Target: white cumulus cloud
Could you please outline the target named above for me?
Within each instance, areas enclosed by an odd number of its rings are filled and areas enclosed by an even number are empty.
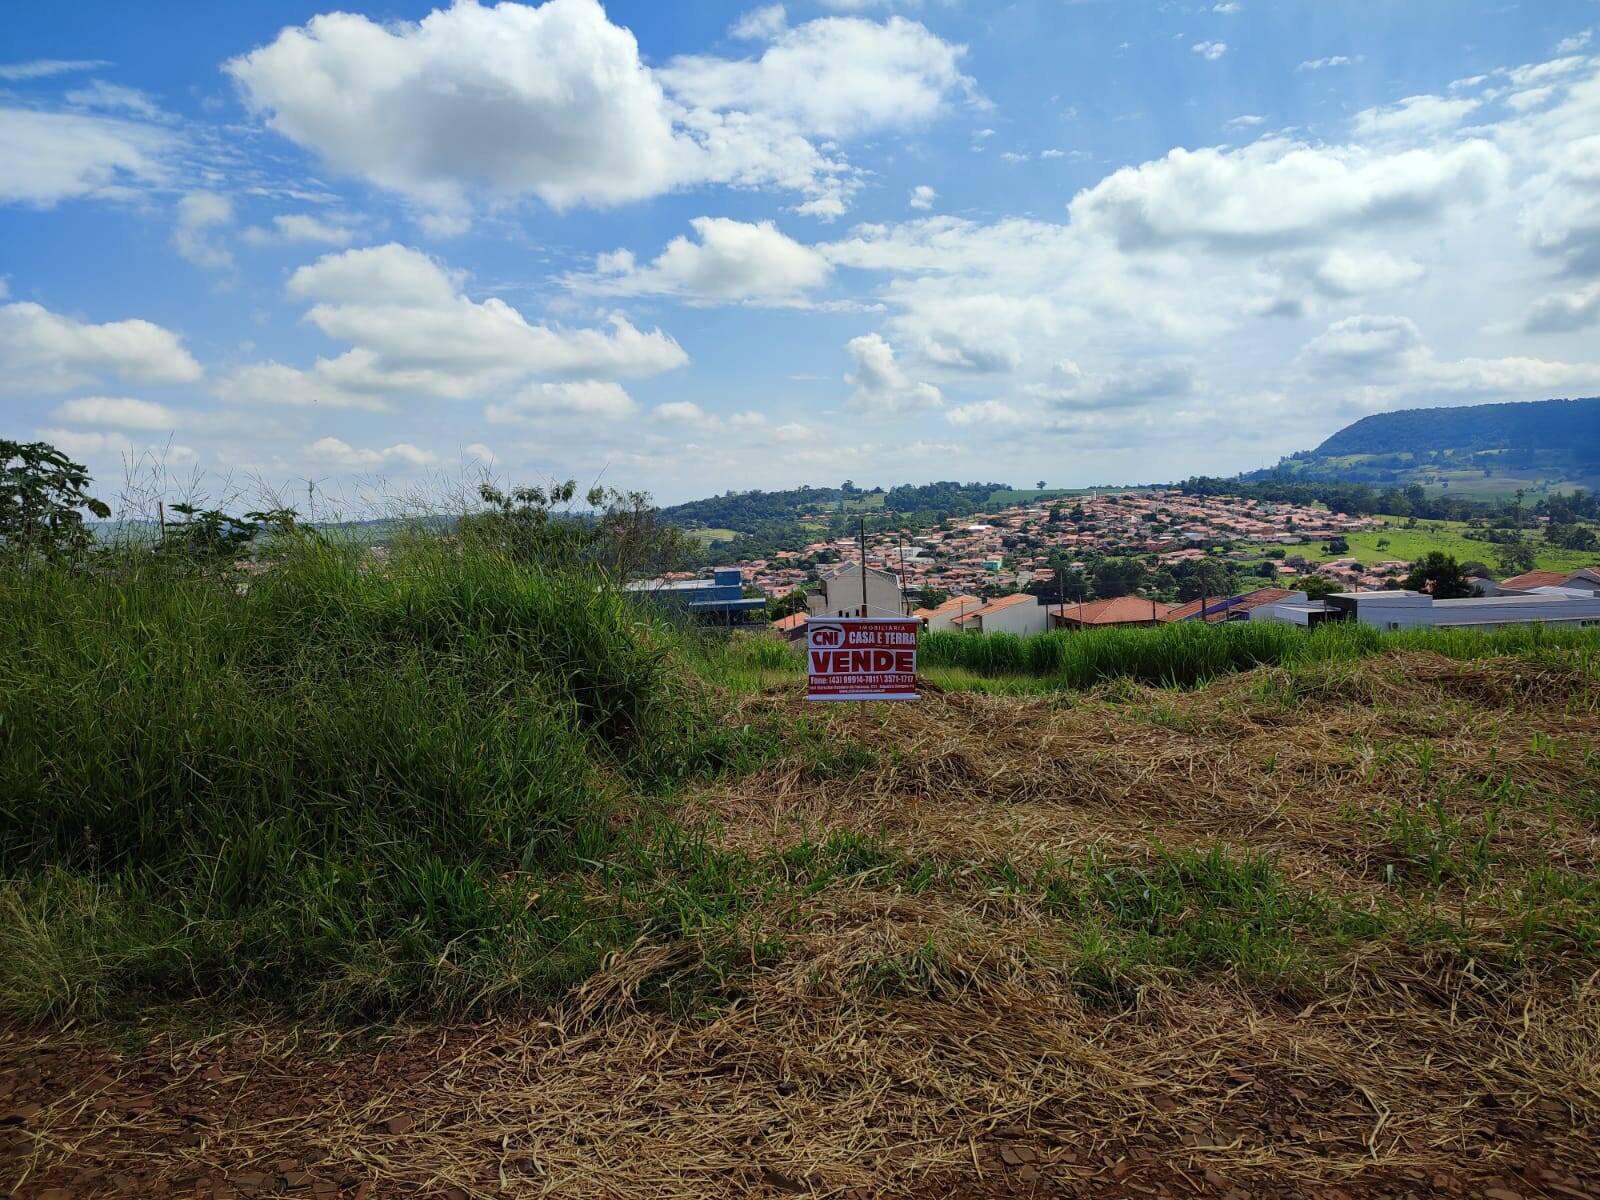
[[[166,130],[138,122],[81,113],[67,113],[0,107],[0,199],[47,207],[74,198],[126,199],[148,187],[166,181],[171,173],[167,158],[177,147],[176,138]]]
[[[568,328],[530,322],[518,310],[495,296],[476,301],[460,290],[464,279],[416,249],[391,244],[330,254],[292,274],[287,287],[289,295],[313,302],[305,318],[328,337],[349,344],[351,349],[304,370],[273,362],[254,364],[233,373],[220,387],[227,399],[250,403],[323,404],[380,409],[403,397],[466,399],[506,392],[539,377],[612,378],[648,376],[683,365],[688,359],[676,341],[661,331],[642,332],[620,315],[611,316],[608,328]]]
[[[133,398],[96,396],[73,399],[62,404],[55,410],[57,419],[78,424],[161,431],[175,429],[181,421],[180,414],[166,405]]]
[[[1357,137],[1368,138],[1431,135],[1456,126],[1469,114],[1480,106],[1481,101],[1474,97],[1447,98],[1434,95],[1413,95],[1391,105],[1364,109],[1356,114],[1353,123]]]
[[[698,240],[677,236],[649,265],[636,265],[631,253],[624,251],[602,255],[597,272],[571,281],[581,289],[616,295],[660,294],[681,296],[693,303],[792,303],[827,281],[832,267],[819,252],[784,235],[771,221],[748,223],[726,218],[698,217],[689,222]]]
[[[941,406],[944,400],[938,388],[929,383],[913,381],[895,359],[893,348],[876,332],[853,338],[845,347],[855,361],[854,371],[845,378],[853,387],[852,404],[859,410],[878,415],[913,412]]]
[[[484,413],[490,424],[513,424],[534,423],[553,417],[580,416],[608,418],[620,418],[632,415],[637,407],[625,389],[613,381],[579,380],[539,383],[528,386],[504,403],[488,405]]]
[[[136,319],[94,324],[57,314],[34,302],[21,302],[0,306],[0,374],[0,392],[60,392],[109,378],[138,383],[163,384],[192,382],[201,376],[201,367],[183,346],[180,336],[152,322]]]
[[[787,18],[784,5],[780,3],[767,5],[748,11],[740,16],[729,29],[729,35],[740,40],[768,40],[782,32],[787,27]]]
[[[1068,208],[1075,226],[1106,232],[1125,248],[1195,241],[1217,248],[1251,249],[1324,237],[1343,227],[1378,227],[1391,220],[1414,220],[1424,213],[1440,214],[1452,207],[1479,204],[1503,181],[1506,158],[1491,142],[1479,140],[1385,153],[1354,146],[1310,146],[1279,138],[1267,138],[1236,150],[1172,150],[1166,157],[1119,170],[1074,197]]]
[[[305,447],[305,453],[311,460],[346,469],[369,469],[395,463],[408,467],[434,466],[439,460],[438,455],[403,441],[380,450],[356,447],[336,437],[329,436],[318,439]]]
[[[221,231],[233,223],[234,214],[231,200],[226,196],[211,192],[192,192],[182,198],[178,206],[178,219],[172,238],[173,246],[182,257],[198,266],[214,269],[224,269],[233,266],[233,256],[220,236]]]
[[[540,5],[462,1],[417,21],[384,25],[348,12],[318,15],[226,65],[248,107],[281,134],[311,151],[334,169],[405,195],[430,214],[435,229],[462,227],[476,202],[535,196],[557,209],[577,204],[613,205],[708,181],[796,189],[808,197],[801,211],[836,216],[854,182],[845,164],[820,152],[810,138],[855,135],[929,119],[972,84],[955,66],[962,52],[913,21],[829,17],[788,29],[769,8],[735,26],[743,33],[766,32],[759,57],[682,56],[654,70],[643,62],[632,32],[611,22],[597,0],[550,0]]]
[[[1540,298],[1532,307],[1524,323],[1525,331],[1534,333],[1571,332],[1600,323],[1600,282],[1576,290],[1551,294]]]

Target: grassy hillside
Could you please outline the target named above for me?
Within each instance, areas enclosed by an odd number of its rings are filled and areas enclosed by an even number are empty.
[[[1495,569],[1494,543],[1466,538],[1462,532],[1468,528],[1465,522],[1423,521],[1414,529],[1405,529],[1403,518],[1390,516],[1391,527],[1384,530],[1345,535],[1350,548],[1347,553],[1335,554],[1323,551],[1322,543],[1281,543],[1263,546],[1262,550],[1281,549],[1290,554],[1298,554],[1313,562],[1324,562],[1343,557],[1353,557],[1362,562],[1369,563],[1393,559],[1413,562],[1436,550],[1452,555],[1460,562],[1480,561]],[[1573,569],[1595,565],[1600,556],[1592,551],[1570,551],[1551,546],[1535,535],[1529,539],[1535,549],[1535,568],[1552,570]],[[1380,541],[1388,543],[1383,548],[1377,546]]]
[[[0,1046],[11,1114],[0,1127],[0,1180],[18,1195],[293,1191],[593,1196],[1106,1194],[1106,1180],[1187,1195],[1198,1178],[1254,1194],[1336,1178],[1347,1197],[1469,1193],[1580,1177],[1600,1152],[1600,998],[1592,974],[1600,946],[1600,633],[1479,635],[1190,626],[1033,639],[929,638],[924,655],[952,689],[903,705],[806,706],[794,650],[766,635],[707,640],[634,607],[592,575],[544,569],[469,545],[402,540],[382,570],[351,549],[305,542],[263,575],[203,574],[132,555],[88,571],[0,571]]]
[[[688,536],[708,547],[716,543],[733,540],[737,535],[737,531],[727,528],[694,528],[687,531]]]

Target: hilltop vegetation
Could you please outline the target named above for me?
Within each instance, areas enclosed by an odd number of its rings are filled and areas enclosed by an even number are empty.
[[[822,538],[854,532],[863,517],[882,526],[924,527],[946,518],[970,514],[993,504],[1012,504],[1026,498],[1043,498],[1067,494],[1062,490],[1019,491],[1004,483],[961,483],[952,481],[862,489],[849,480],[836,488],[803,487],[789,490],[735,492],[662,508],[662,519],[687,528],[707,544],[724,543],[717,553],[735,558],[764,556],[776,549],[793,549]],[[727,533],[727,537],[712,537],[712,533]]]
[[[1275,468],[1246,475],[1245,480],[1331,481],[1397,487],[1418,483],[1432,490],[1483,498],[1503,497],[1518,491],[1538,496],[1556,489],[1600,486],[1600,397],[1396,411],[1369,415],[1338,431],[1313,450],[1300,452],[1283,459]]]

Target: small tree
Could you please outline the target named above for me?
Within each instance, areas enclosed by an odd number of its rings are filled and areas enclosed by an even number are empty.
[[[1562,524],[1552,523],[1546,528],[1545,537],[1548,543],[1563,549],[1582,552],[1594,550],[1600,541],[1593,529],[1577,524]]]
[[[73,557],[87,550],[94,540],[80,509],[102,519],[110,517],[110,507],[87,493],[91,480],[86,467],[73,461],[47,442],[22,443],[0,439],[0,555],[24,560],[37,556],[53,559]]]
[[[202,563],[230,563],[246,554],[257,536],[265,531],[287,536],[305,532],[297,524],[298,513],[290,508],[246,512],[239,518],[217,509],[202,509],[190,503],[179,503],[171,506],[171,511],[182,516],[185,520],[167,524],[159,549],[161,554]]]
[[[583,497],[591,512],[572,512],[577,483],[572,479],[546,487],[518,487],[506,492],[486,482],[478,489],[487,509],[461,518],[456,531],[465,539],[488,544],[517,560],[559,567],[585,566],[599,570],[619,581],[638,573],[674,569],[690,559],[691,550],[681,529],[664,521],[646,493],[593,487]]]
[[[1220,598],[1231,595],[1233,591],[1232,576],[1225,565],[1213,559],[1204,559],[1195,562],[1179,581],[1178,594],[1180,600],[1189,601],[1203,597]]]
[[[807,611],[807,598],[805,590],[797,588],[780,598],[768,600],[768,615],[770,620],[778,620],[788,616]]]
[[[1430,551],[1424,558],[1415,562],[1403,585],[1406,589],[1425,592],[1437,599],[1451,599],[1471,597],[1479,594],[1479,588],[1464,572],[1453,556],[1439,551]]]
[[[1507,575],[1521,574],[1534,568],[1535,556],[1532,546],[1520,534],[1496,546],[1496,558],[1503,573]]]
[[[1306,593],[1308,599],[1314,600],[1323,599],[1330,595],[1344,590],[1343,585],[1323,575],[1316,574],[1297,577],[1293,585],[1295,589]]]
[[[1342,536],[1335,536],[1328,539],[1325,547],[1326,553],[1337,555],[1344,555],[1349,553],[1350,548],[1348,540]]]

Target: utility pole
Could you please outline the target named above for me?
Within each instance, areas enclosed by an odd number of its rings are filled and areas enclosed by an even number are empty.
[[[859,531],[861,562],[862,607],[861,614],[863,618],[869,616],[868,600],[867,549],[865,535],[865,521],[864,516],[860,518]]]
[[[911,609],[905,586],[906,552],[903,529],[896,532],[897,536],[900,554],[899,571],[899,583],[901,594],[902,615],[909,615]]]

